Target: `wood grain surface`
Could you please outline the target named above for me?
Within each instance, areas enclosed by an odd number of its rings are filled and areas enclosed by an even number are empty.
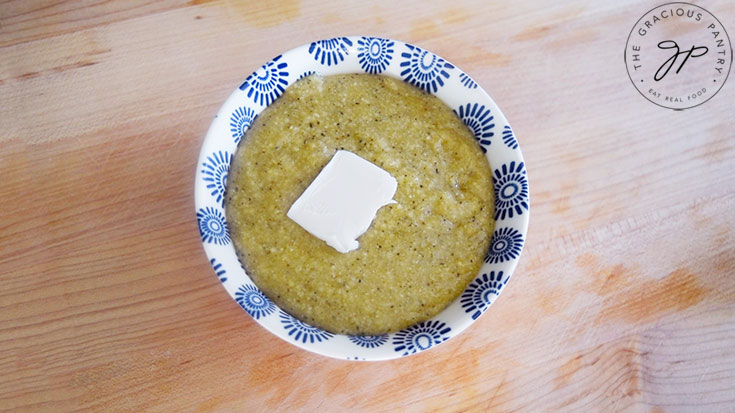
[[[681,112],[664,109],[644,100],[630,84],[623,61],[626,38],[636,20],[660,1],[488,3],[484,1],[421,2],[305,1],[12,1],[0,1],[0,411],[303,411],[352,409],[366,411],[735,411],[735,80],[731,79],[709,103]],[[194,213],[193,182],[199,148],[212,117],[231,91],[251,72],[278,53],[312,40],[347,34],[380,35],[418,44],[456,63],[490,92],[513,126],[527,161],[532,204],[531,225],[519,268],[491,310],[460,336],[429,352],[389,362],[359,363],[330,359],[299,350],[261,329],[228,295],[214,276],[201,246]],[[713,13],[735,36],[735,2],[709,0],[696,2]]]

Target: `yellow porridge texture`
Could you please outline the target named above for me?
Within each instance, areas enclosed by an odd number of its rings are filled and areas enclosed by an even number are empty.
[[[492,234],[493,195],[490,166],[468,128],[441,100],[401,81],[377,75],[353,74],[322,77],[309,76],[289,87],[284,94],[259,115],[245,136],[232,162],[226,194],[226,212],[231,235],[242,264],[258,287],[280,307],[303,321],[337,334],[376,335],[396,331],[436,315],[458,296],[479,271]],[[399,181],[394,204],[381,208],[368,231],[359,238],[360,248],[343,255],[286,217],[289,208],[339,149],[348,150],[383,168]]]

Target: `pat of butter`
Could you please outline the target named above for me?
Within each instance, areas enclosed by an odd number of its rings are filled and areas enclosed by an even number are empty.
[[[359,247],[358,237],[366,232],[381,207],[397,202],[392,199],[397,189],[397,180],[386,171],[370,162],[349,151],[339,150],[302,194],[292,205],[288,212],[287,216],[313,235],[343,254]]]

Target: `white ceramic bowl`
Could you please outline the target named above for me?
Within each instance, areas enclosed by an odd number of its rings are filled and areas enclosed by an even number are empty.
[[[232,298],[262,326],[283,340],[310,351],[335,358],[354,360],[385,360],[413,354],[432,348],[463,331],[487,310],[505,286],[518,262],[526,234],[529,215],[529,193],[523,157],[512,130],[494,101],[465,73],[444,59],[417,46],[390,39],[353,36],[316,41],[296,48],[274,58],[248,77],[232,94],[219,110],[208,131],[201,149],[195,180],[195,199],[197,219],[204,248],[216,275]],[[332,334],[298,320],[277,307],[255,285],[240,264],[229,236],[223,205],[228,169],[241,138],[256,116],[289,86],[300,78],[311,73],[326,75],[350,73],[373,73],[401,79],[437,96],[456,112],[474,133],[491,166],[495,193],[495,228],[490,247],[481,270],[460,296],[436,317],[395,333],[381,336],[352,336]]]

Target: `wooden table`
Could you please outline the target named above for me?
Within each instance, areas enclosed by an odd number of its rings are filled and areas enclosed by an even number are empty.
[[[713,100],[682,113],[658,107],[643,99],[631,85],[622,59],[627,36],[638,17],[661,2],[535,2],[489,6],[483,1],[424,2],[156,1],[71,2],[8,0],[0,6],[0,410],[196,411],[323,410],[527,410],[735,411],[735,80],[731,79]],[[200,145],[215,111],[247,74],[278,53],[312,40],[347,34],[373,34],[404,40],[437,52],[470,73],[494,97],[514,127],[526,158],[532,197],[531,227],[520,265],[507,288],[490,311],[462,335],[427,353],[390,362],[360,363],[330,359],[299,350],[261,329],[225,292],[204,255],[194,215],[193,181]],[[697,3],[714,13],[735,36],[735,2],[707,0]]]

